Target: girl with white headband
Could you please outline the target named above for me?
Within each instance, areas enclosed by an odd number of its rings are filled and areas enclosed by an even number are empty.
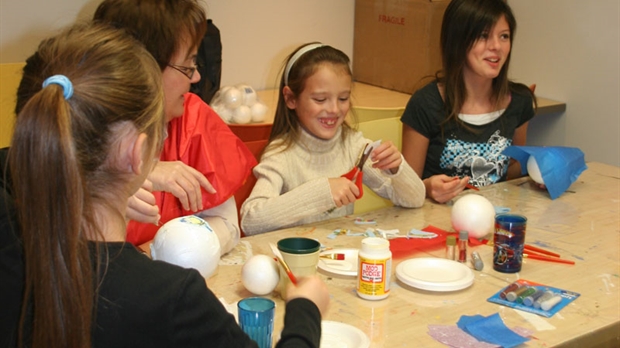
[[[343,176],[354,168],[364,147],[372,141],[363,137],[362,133],[353,129],[346,119],[350,109],[352,78],[348,57],[341,51],[329,46],[318,43],[310,43],[297,48],[287,59],[282,76],[278,103],[269,143],[264,152],[260,162],[253,170],[257,182],[251,194],[241,208],[243,232],[250,235],[342,216],[353,213],[353,203],[362,196],[361,185]],[[363,169],[363,183],[382,197],[389,199],[396,205],[409,208],[420,207],[424,201],[425,193],[422,181],[405,161],[395,145],[390,141],[386,141],[371,151]]]

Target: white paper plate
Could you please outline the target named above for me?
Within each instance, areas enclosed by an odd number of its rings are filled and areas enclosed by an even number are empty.
[[[471,269],[464,264],[451,260],[439,258],[416,258],[402,261],[396,268],[396,275],[399,280],[408,285],[420,289],[434,291],[453,291],[463,289],[472,285],[474,279],[474,275]]]
[[[359,249],[332,249],[321,253],[319,255],[339,254],[345,254],[345,260],[335,260],[320,258],[319,259],[318,267],[323,270],[330,273],[349,276],[357,276],[358,258]]]
[[[322,321],[322,334],[320,348],[368,348],[370,345],[370,341],[367,335],[357,328],[344,323],[331,321]]]

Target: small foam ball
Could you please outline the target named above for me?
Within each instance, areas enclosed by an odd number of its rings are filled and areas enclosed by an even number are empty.
[[[266,113],[267,113],[267,107],[264,103],[259,102],[252,105],[251,110],[251,121],[257,123],[264,122]]]
[[[234,87],[230,87],[223,92],[223,97],[224,103],[226,107],[233,110],[237,108],[242,105],[242,95],[240,90]]]
[[[242,283],[246,289],[256,295],[266,295],[272,292],[278,284],[279,280],[279,270],[277,264],[273,258],[265,255],[255,255],[246,261],[242,268],[241,275]]]
[[[251,108],[245,105],[241,105],[232,111],[232,120],[234,123],[241,124],[245,124],[250,123],[251,119]]]
[[[223,122],[230,123],[232,119],[232,111],[224,106],[220,104],[213,106],[213,110],[225,121]]]
[[[240,90],[242,97],[242,104],[250,107],[254,105],[257,101],[257,94],[255,90],[250,86],[249,85],[241,84],[242,85],[237,85],[236,88]]]
[[[540,184],[544,184],[544,180],[543,179],[538,165],[533,155],[528,158],[527,164],[527,168],[528,174],[536,183]]]
[[[451,213],[451,220],[453,228],[457,231],[466,230],[470,237],[481,238],[494,231],[495,208],[489,200],[482,196],[475,194],[469,194],[463,196],[454,203]]]
[[[193,268],[199,271],[204,278],[210,277],[217,269],[220,257],[220,245],[218,237],[206,221],[196,216],[190,215],[191,216],[180,217],[169,221],[162,226],[157,232],[153,241],[150,246],[152,259],[171,263],[186,268]]]

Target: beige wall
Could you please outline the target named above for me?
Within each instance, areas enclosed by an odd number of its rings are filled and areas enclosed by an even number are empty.
[[[511,77],[525,83],[537,83],[537,93],[542,96],[567,102],[566,113],[533,119],[528,143],[535,145],[559,145],[579,147],[586,153],[586,160],[620,165],[620,94],[619,23],[620,1],[614,0],[510,0],[518,22],[518,26],[511,69]],[[341,48],[348,56],[352,54],[354,0],[207,0],[206,5],[209,16],[222,31],[223,49],[223,85],[246,83],[258,89],[273,88],[283,59],[293,48],[302,43],[317,40]],[[52,31],[81,17],[90,17],[99,0],[0,0],[0,63],[23,61],[36,47],[38,41]]]
[[[562,145],[580,148],[586,155],[586,161],[598,161],[620,166],[620,87],[620,61],[619,54],[620,44],[619,27],[620,0],[510,0],[510,4],[517,19],[517,29],[511,63],[511,74],[513,78],[526,83],[537,83],[537,95],[566,102],[567,108],[564,114],[547,116],[535,119],[530,123],[529,142],[535,145]]]

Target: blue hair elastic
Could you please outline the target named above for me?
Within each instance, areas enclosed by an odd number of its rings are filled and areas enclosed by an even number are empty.
[[[62,75],[53,75],[44,80],[42,87],[44,88],[51,84],[55,84],[60,85],[63,89],[63,95],[66,100],[70,99],[73,94],[73,87],[71,82],[66,76]]]

